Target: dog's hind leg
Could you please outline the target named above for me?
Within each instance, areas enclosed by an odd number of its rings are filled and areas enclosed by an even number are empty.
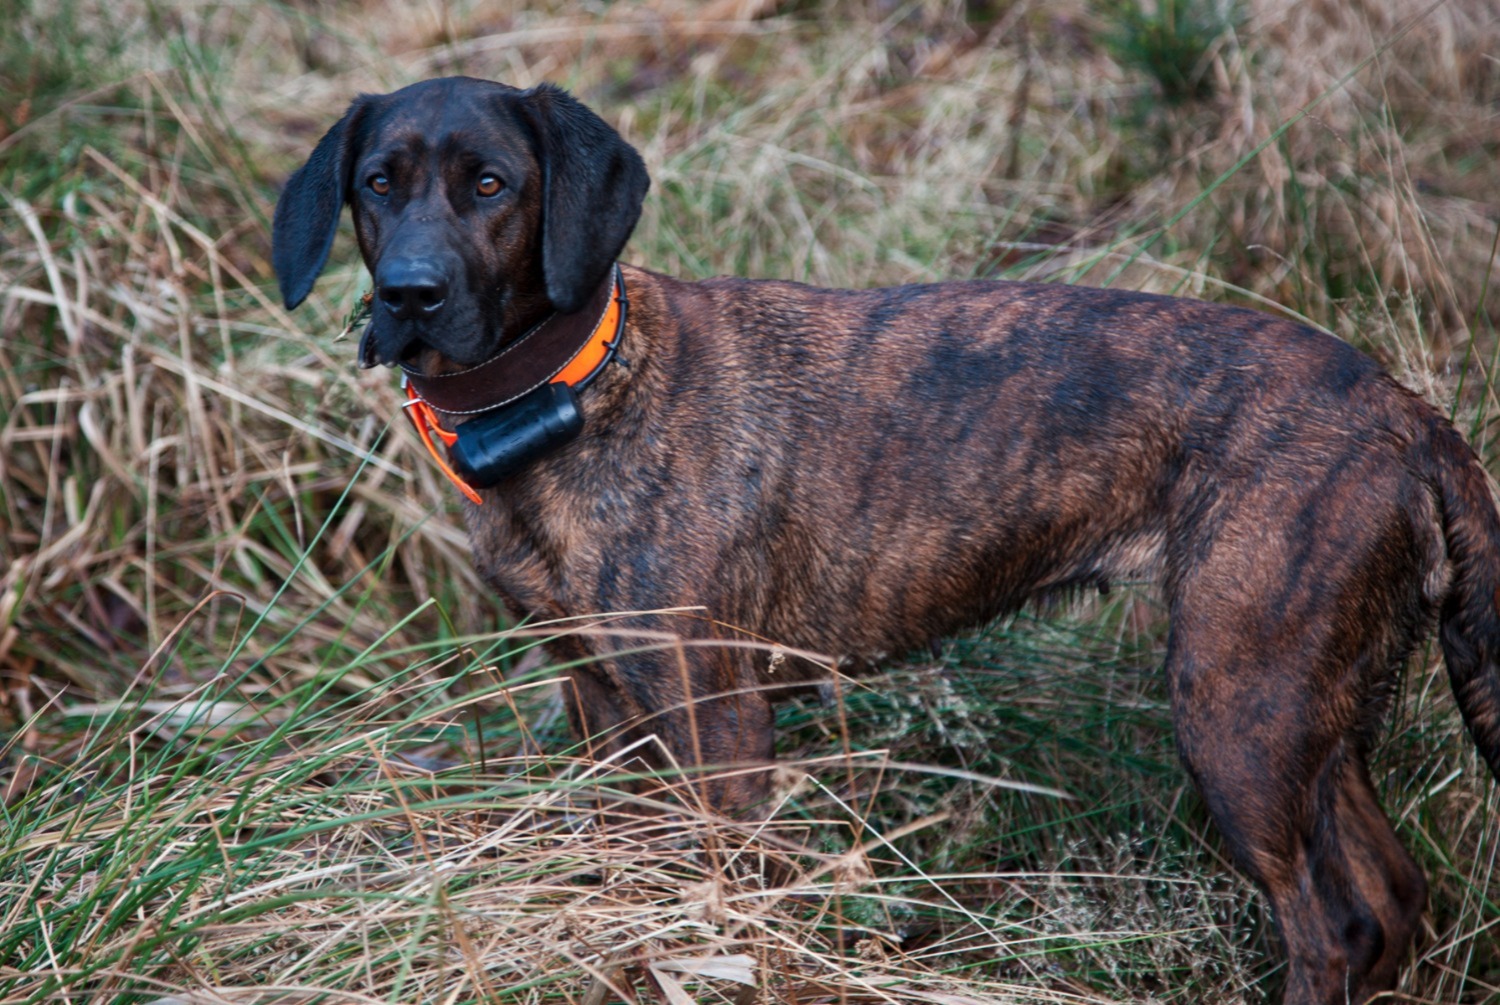
[[[1181,561],[1168,593],[1173,617],[1167,663],[1179,752],[1239,865],[1264,888],[1271,902],[1288,957],[1284,1000],[1291,1005],[1341,1005],[1360,1002],[1394,986],[1425,902],[1425,880],[1379,807],[1364,760],[1394,676],[1426,621],[1420,571],[1429,557],[1407,507],[1367,505],[1395,495],[1366,491],[1360,519],[1330,519],[1351,483],[1318,485],[1301,499],[1304,535],[1276,535],[1289,522],[1253,510],[1254,490],[1208,512],[1213,532],[1197,535],[1192,561]]]

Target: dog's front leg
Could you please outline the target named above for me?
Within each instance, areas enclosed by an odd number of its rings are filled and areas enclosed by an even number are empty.
[[[670,785],[690,789],[710,807],[733,816],[752,816],[769,798],[773,741],[773,712],[766,694],[755,685],[748,655],[743,651],[686,643],[657,651],[612,657],[572,669],[567,689],[570,722],[577,738],[588,740],[596,757],[609,757],[636,743],[639,756]]]

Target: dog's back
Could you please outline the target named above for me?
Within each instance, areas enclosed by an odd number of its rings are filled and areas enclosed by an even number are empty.
[[[800,647],[851,657],[900,652],[1006,611],[1050,589],[1158,577],[1171,588],[1205,556],[1200,551],[1236,513],[1265,510],[1259,536],[1239,543],[1259,561],[1271,561],[1276,539],[1305,540],[1303,553],[1273,574],[1293,576],[1309,562],[1357,562],[1360,553],[1328,528],[1372,528],[1400,517],[1428,540],[1411,574],[1426,581],[1442,558],[1434,494],[1421,488],[1432,410],[1388,378],[1369,358],[1330,336],[1256,312],[1139,294],[1010,283],[954,283],[859,291],[826,291],[789,283],[722,280],[688,284],[630,269],[634,305],[650,344],[632,347],[632,383],[640,395],[598,415],[599,438],[581,443],[570,477],[620,464],[653,473],[620,508],[665,528],[692,525],[692,535],[672,548],[673,572],[651,569],[667,603],[691,593],[721,618]],[[609,610],[640,594],[623,571],[601,583],[592,603]]]

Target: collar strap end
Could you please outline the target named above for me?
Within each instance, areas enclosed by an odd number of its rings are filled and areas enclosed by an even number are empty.
[[[450,449],[457,440],[457,433],[443,429],[434,410],[416,391],[407,380],[403,379],[403,386],[408,396],[402,407],[429,453],[440,470],[466,498],[478,505],[482,505],[483,499],[476,489],[461,477],[438,449],[434,437]]]

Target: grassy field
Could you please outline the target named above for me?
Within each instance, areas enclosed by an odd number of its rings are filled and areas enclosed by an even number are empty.
[[[853,286],[972,276],[1020,277],[1181,293],[1284,313],[1348,338],[1451,414],[1496,472],[1500,220],[1500,14],[1492,0],[942,0],[660,0],[618,4],[359,0],[223,5],[177,0],[10,0],[0,38],[0,1002],[710,1002],[1259,1002],[1276,995],[1280,970],[1265,903],[1233,869],[1175,759],[1161,679],[1162,613],[1147,585],[1013,619],[781,712],[784,801],[771,825],[747,830],[698,811],[688,791],[665,812],[643,812],[569,742],[538,642],[567,626],[507,626],[469,568],[453,494],[403,427],[389,373],[357,371],[343,328],[367,281],[346,232],[310,304],[283,312],[270,278],[268,222],[278,188],[352,96],[447,72],[569,86],[641,149],[655,181],[628,260],[687,278],[732,273]],[[1433,882],[1427,924],[1399,1001],[1500,1003],[1500,799],[1462,729],[1434,647],[1415,660],[1375,767],[1388,809]]]

